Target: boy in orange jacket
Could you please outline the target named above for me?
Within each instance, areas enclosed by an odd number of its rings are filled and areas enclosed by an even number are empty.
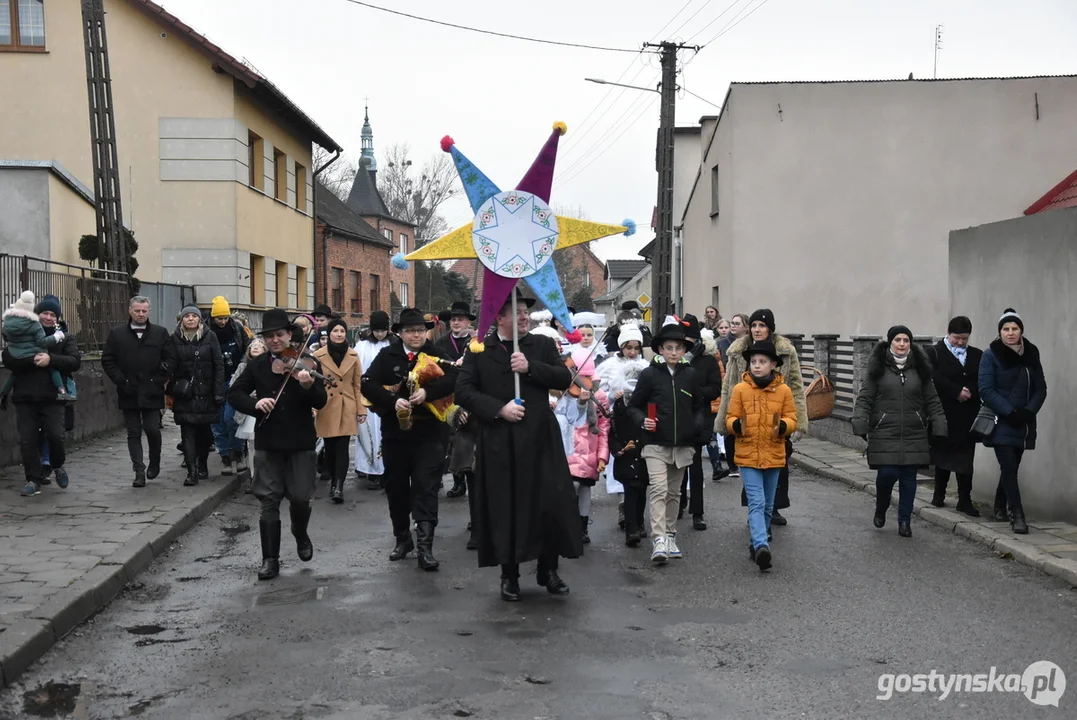
[[[743,353],[750,369],[732,391],[726,422],[728,431],[736,435],[736,465],[740,468],[742,481],[748,501],[748,520],[751,536],[750,554],[762,572],[771,568],[772,562],[768,539],[780,469],[785,466],[785,439],[796,430],[796,411],[792,392],[776,369],[783,363],[771,341],[765,340],[752,343]]]

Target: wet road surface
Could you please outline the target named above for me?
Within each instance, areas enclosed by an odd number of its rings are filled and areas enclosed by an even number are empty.
[[[915,521],[912,540],[898,538],[893,510],[884,531],[871,528],[872,498],[832,482],[795,473],[790,526],[775,528],[774,571],[762,575],[748,559],[744,509],[739,507],[739,483],[728,480],[707,489],[708,531],[681,530],[679,541],[686,559],[651,568],[647,550],[624,548],[611,498],[597,498],[586,557],[561,564],[572,595],[555,599],[534,583],[533,564],[522,569],[523,602],[508,605],[498,597],[498,570],[476,568],[475,554],[465,550],[466,499],[443,500],[435,548],[442,571],[421,573],[412,558],[392,565],[386,559],[392,543],[384,495],[347,484],[345,505],[329,505],[321,484],[313,518],[314,562],[299,563],[285,518],[281,577],[258,583],[255,573],[260,560],[256,502],[240,494],[174,546],[104,611],[59,644],[0,697],[0,717],[157,718],[530,718],[798,718],[1077,717],[1077,688],[1061,698],[1059,708],[1034,706],[1022,693],[900,694],[878,701],[880,673],[989,673],[1021,673],[1031,662],[1050,659],[1077,681],[1077,594],[1061,582],[999,557],[982,547]]]

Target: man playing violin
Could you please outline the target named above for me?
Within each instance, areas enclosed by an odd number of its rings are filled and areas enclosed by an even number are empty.
[[[425,404],[454,394],[457,370],[449,361],[442,364],[445,374],[419,388],[409,381],[409,376],[416,366],[420,353],[440,359],[443,354],[426,336],[435,323],[426,320],[419,309],[405,308],[391,330],[401,338],[401,343],[392,343],[376,356],[361,378],[361,391],[382,420],[383,446],[387,497],[395,542],[389,561],[399,561],[416,548],[418,568],[429,571],[438,570],[439,564],[432,552],[434,533],[438,520],[438,494],[446,452],[446,436],[443,425]],[[409,524],[413,517],[417,525],[417,538],[413,539]]]
[[[279,556],[281,537],[280,505],[283,498],[288,497],[292,532],[296,541],[298,558],[305,562],[313,558],[313,545],[308,533],[316,471],[316,429],[312,410],[323,409],[328,399],[317,360],[310,359],[314,370],[295,368],[297,358],[291,345],[293,326],[284,310],[273,309],[265,312],[261,334],[269,351],[250,360],[244,371],[229,389],[228,400],[237,411],[257,418],[255,434],[255,459],[258,471],[253,482],[252,493],[261,501],[260,531],[263,561],[257,577],[261,580],[271,579],[279,575]]]

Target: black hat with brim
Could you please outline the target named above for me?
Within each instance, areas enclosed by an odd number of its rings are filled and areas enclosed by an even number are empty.
[[[518,303],[522,303],[527,308],[531,308],[536,304],[537,300],[534,298],[526,297],[520,290],[518,286],[514,290],[516,297]],[[510,297],[505,300],[506,305],[510,303],[512,298]],[[570,313],[573,311],[569,308]]]
[[[684,326],[679,324],[670,324],[661,328],[659,332],[652,339],[651,344],[651,348],[654,352],[659,353],[659,349],[664,342],[672,340],[678,341],[687,346],[688,344]]]
[[[314,316],[323,316],[329,318],[331,318],[333,315],[332,309],[326,304],[322,304],[317,306],[314,310],[312,314]]]
[[[476,316],[471,313],[469,303],[461,301],[459,302],[454,302],[450,309],[450,318],[459,316],[466,317],[471,321],[476,320]]]
[[[293,322],[284,310],[275,308],[269,310],[264,313],[262,321],[262,328],[259,333],[263,335],[279,330],[286,330],[291,331],[293,327]]]
[[[398,321],[392,325],[391,330],[394,333],[398,333],[403,327],[419,326],[423,326],[428,330],[433,329],[436,324],[432,321],[427,321],[421,311],[415,308],[406,308],[401,311]]]
[[[783,360],[778,354],[773,343],[768,340],[754,342],[741,353],[747,363],[750,364],[751,358],[755,355],[764,355],[777,363],[778,367],[782,366]]]

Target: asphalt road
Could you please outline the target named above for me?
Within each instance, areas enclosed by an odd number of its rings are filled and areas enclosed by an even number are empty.
[[[348,485],[344,506],[329,505],[322,487],[313,518],[314,562],[301,564],[286,529],[282,553],[283,575],[273,582],[256,581],[259,552],[255,502],[241,495],[187,535],[108,608],[57,646],[0,697],[2,717],[291,718],[744,718],[1000,718],[1077,717],[1077,689],[1062,696],[1059,708],[1035,706],[1022,693],[900,694],[878,701],[879,674],[1023,672],[1032,661],[1052,660],[1077,683],[1077,591],[936,528],[915,522],[913,539],[898,538],[894,514],[883,532],[871,527],[872,498],[829,481],[795,474],[789,527],[775,528],[774,571],[762,575],[747,557],[747,533],[737,485],[727,480],[707,493],[709,531],[680,533],[685,560],[651,568],[646,550],[624,548],[610,498],[599,498],[584,559],[562,562],[562,575],[572,588],[569,598],[549,597],[525,567],[523,602],[508,605],[498,598],[498,570],[476,568],[475,554],[465,551],[466,500],[444,500],[435,551],[443,565],[437,574],[418,571],[413,560],[391,564],[385,560],[392,544],[384,496]]]

